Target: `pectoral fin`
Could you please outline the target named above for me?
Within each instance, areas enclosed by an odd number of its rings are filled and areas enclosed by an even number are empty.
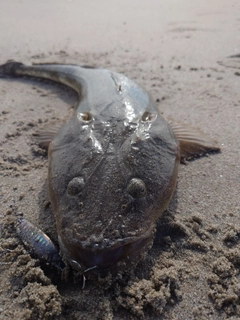
[[[181,158],[181,162],[203,156],[205,154],[213,152],[220,152],[220,148],[216,142],[210,138],[204,133],[198,129],[172,121],[169,122],[174,133],[179,142],[180,152]]]
[[[53,123],[48,123],[46,126],[41,129],[40,129],[34,133],[36,143],[43,149],[48,149],[49,145],[54,138],[57,133],[62,126],[64,124],[60,122],[51,122]]]

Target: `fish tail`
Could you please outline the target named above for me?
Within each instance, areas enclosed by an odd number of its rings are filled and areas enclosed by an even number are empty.
[[[12,60],[9,60],[4,64],[0,66],[0,77],[9,76],[16,76],[18,75],[18,71],[19,71],[25,66],[22,63],[16,62]]]
[[[0,78],[7,77],[11,77],[28,76],[32,77],[45,79],[60,83],[65,85],[73,89],[78,93],[79,97],[81,97],[82,91],[82,83],[81,79],[75,77],[74,71],[76,67],[65,65],[53,64],[55,63],[49,64],[38,64],[30,66],[17,62],[11,60],[6,63],[0,66]],[[79,68],[82,69],[84,68]]]

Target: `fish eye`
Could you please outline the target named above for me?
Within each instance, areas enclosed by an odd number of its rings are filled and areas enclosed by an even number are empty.
[[[91,113],[89,112],[81,112],[83,113],[78,113],[77,118],[78,116],[78,119],[86,123],[90,123],[91,122],[93,118]]]
[[[84,185],[84,179],[81,177],[74,177],[69,183],[67,189],[68,194],[72,195],[73,196],[74,196],[80,193],[81,190],[82,192]]]
[[[140,179],[136,178],[132,178],[129,183],[127,187],[127,192],[128,190],[129,195],[133,196],[132,197],[137,199],[145,196],[146,192],[146,187],[144,182]]]
[[[157,118],[157,114],[148,112],[149,111],[145,111],[142,116],[142,121],[145,122],[152,122]]]

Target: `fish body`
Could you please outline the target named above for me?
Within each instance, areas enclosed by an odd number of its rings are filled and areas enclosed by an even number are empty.
[[[21,239],[24,244],[31,253],[40,259],[49,262],[51,265],[60,270],[63,270],[64,264],[59,254],[58,250],[51,240],[45,233],[30,222],[22,217],[18,217],[16,223],[16,231],[18,235]]]
[[[83,271],[90,269],[98,270],[121,269],[128,265],[135,265],[151,247],[157,220],[168,205],[175,189],[181,154],[199,154],[219,148],[190,134],[177,126],[170,125],[163,119],[146,91],[124,75],[107,70],[73,65],[47,64],[27,66],[13,61],[0,66],[0,76],[31,76],[50,79],[64,84],[74,89],[79,94],[79,102],[71,119],[62,126],[51,142],[48,149],[49,161],[48,177],[49,193],[62,256],[74,269]]]

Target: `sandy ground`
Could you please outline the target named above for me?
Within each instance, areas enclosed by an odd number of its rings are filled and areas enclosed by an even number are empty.
[[[154,246],[145,259],[132,272],[128,271],[122,276],[88,280],[83,291],[81,281],[62,281],[60,275],[31,257],[16,235],[11,205],[23,213],[25,217],[42,227],[56,241],[56,235],[46,193],[47,155],[35,143],[32,137],[33,133],[44,124],[55,119],[65,119],[76,102],[76,94],[62,86],[28,80],[0,80],[0,204],[0,319],[212,319],[240,319],[240,195],[240,151],[240,58],[226,58],[240,53],[240,4],[236,1],[213,0],[125,1],[66,1],[62,0],[46,1],[13,1],[1,0],[0,5],[0,63],[13,59],[27,63],[38,62],[71,62],[105,67],[124,73],[146,87],[152,95],[165,118],[173,118],[200,128],[218,141],[222,149],[222,153],[202,158],[181,166],[176,194],[168,210],[159,221]]]

